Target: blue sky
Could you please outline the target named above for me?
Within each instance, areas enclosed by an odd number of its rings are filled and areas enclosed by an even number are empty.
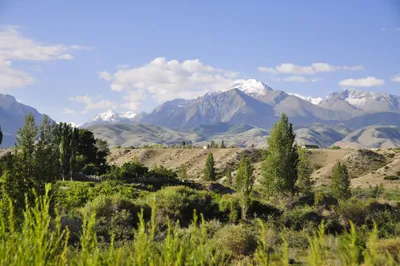
[[[112,108],[118,111],[149,111],[163,101],[179,97],[195,97],[203,93],[222,89],[235,79],[255,78],[263,81],[275,89],[316,97],[347,88],[384,92],[400,95],[400,0],[375,0],[297,1],[293,0],[267,1],[213,1],[209,0],[197,1],[180,0],[160,1],[108,1],[0,0],[0,92],[14,95],[18,100],[50,115],[54,120],[82,123],[94,115]]]

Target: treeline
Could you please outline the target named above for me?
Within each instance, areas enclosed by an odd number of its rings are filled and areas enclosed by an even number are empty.
[[[71,179],[77,178],[81,175],[101,175],[106,173],[109,168],[106,161],[106,157],[109,152],[108,146],[106,142],[99,139],[95,139],[93,133],[87,130],[73,127],[66,123],[55,124],[46,115],[39,127],[31,113],[26,118],[24,127],[18,131],[14,151],[9,153],[0,159],[0,167],[2,178],[2,196],[7,197],[13,201],[16,206],[23,206],[25,202],[25,195],[29,199],[33,199],[33,192],[40,194],[44,194],[44,187],[46,183],[53,183],[58,180]]]

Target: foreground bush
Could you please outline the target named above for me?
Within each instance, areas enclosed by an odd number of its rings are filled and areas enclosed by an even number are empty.
[[[168,187],[148,195],[145,201],[148,205],[154,205],[157,225],[167,225],[167,217],[172,221],[179,221],[181,225],[186,226],[193,220],[193,210],[203,214],[205,219],[211,219],[218,216],[218,206],[214,201],[213,196],[210,192],[197,190],[182,186],[177,186],[175,187]]]

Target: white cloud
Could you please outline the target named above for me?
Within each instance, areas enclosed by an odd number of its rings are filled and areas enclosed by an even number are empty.
[[[373,77],[365,77],[367,78],[353,79],[349,79],[343,80],[339,82],[339,86],[344,87],[371,87],[380,86],[384,84],[385,83],[384,80]]]
[[[395,82],[400,82],[400,74],[396,74],[398,75],[393,76],[391,80]]]
[[[346,70],[361,71],[365,69],[364,66],[360,65],[355,65],[357,66],[342,66],[341,69]]]
[[[317,73],[328,72],[332,72],[340,70],[364,70],[364,67],[360,65],[354,66],[334,66],[327,63],[313,63],[308,66],[301,66],[290,63],[284,63],[273,68],[260,66],[258,69],[261,72],[277,75],[280,74],[285,74],[308,75],[312,75]]]
[[[83,96],[69,97],[70,102],[71,101],[80,103],[84,104],[84,109],[83,111],[84,113],[90,110],[112,109],[116,109],[117,105],[114,101],[105,100],[100,96],[95,97],[91,97],[87,95]]]
[[[70,54],[63,54],[59,56],[58,59],[69,60],[71,60],[75,58]]]
[[[79,50],[86,50],[90,48],[77,45],[68,46],[60,44],[52,45],[44,44],[23,36],[18,30],[18,28],[9,26],[7,27],[0,27],[0,78],[1,82],[0,87],[3,89],[16,88],[25,86],[34,83],[35,79],[28,73],[12,68],[12,61],[18,60],[25,61],[43,61],[66,60],[70,60],[74,58],[71,52]]]
[[[66,114],[74,114],[77,113],[73,110],[69,108],[64,108],[63,113]]]
[[[137,106],[136,103],[142,100],[143,95],[147,95],[155,99],[159,102],[181,97],[188,98],[193,98],[208,92],[213,92],[225,88],[231,84],[238,75],[236,72],[220,69],[204,64],[199,60],[188,60],[180,62],[176,60],[167,61],[165,58],[160,57],[141,67],[126,69],[120,69],[112,75],[105,71],[100,73],[100,77],[111,82],[111,89],[115,91],[123,91],[130,97],[125,99],[127,107],[130,102],[132,107]]]
[[[315,78],[309,79],[302,76],[291,76],[286,78],[280,79],[283,81],[287,82],[302,83],[306,83],[310,82],[314,83],[322,79],[318,78]]]
[[[100,78],[105,79],[103,80],[110,81],[112,79],[112,75],[109,73],[105,71],[103,71],[99,73]]]
[[[12,68],[12,64],[11,61],[2,61],[0,57],[0,89],[4,90],[22,87],[32,84],[35,82],[35,78],[34,78],[29,74],[25,72],[17,70]]]

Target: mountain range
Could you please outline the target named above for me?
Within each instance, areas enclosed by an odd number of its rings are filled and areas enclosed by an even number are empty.
[[[111,110],[98,115],[80,126],[84,128],[90,128],[99,137],[105,138],[113,145],[136,146],[142,143],[148,144],[155,143],[174,144],[183,140],[193,143],[201,144],[211,140],[225,140],[233,146],[263,145],[268,132],[283,113],[287,114],[296,129],[298,142],[305,144],[315,144],[325,148],[336,143],[344,146],[353,146],[348,143],[358,142],[356,146],[379,147],[381,142],[383,146],[400,146],[400,142],[395,138],[399,136],[393,132],[400,126],[400,97],[386,93],[369,92],[351,89],[332,93],[323,98],[314,98],[273,89],[264,83],[253,79],[236,81],[229,86],[213,93],[208,93],[194,99],[176,99],[162,103],[149,113],[140,113],[136,114],[131,112],[118,113]],[[35,109],[17,102],[11,95],[1,95],[0,100],[1,123],[4,132],[15,139],[16,130],[23,125],[23,117],[30,111],[41,120],[42,116]],[[392,140],[383,143],[380,138],[371,137],[378,132],[386,132],[383,136]],[[359,140],[350,134],[363,136]],[[365,141],[366,136],[370,136],[371,141]]]
[[[177,133],[188,132],[197,134],[196,129],[205,127],[213,128],[214,132],[206,136],[201,134],[189,140],[195,143],[201,144],[212,139],[219,140],[225,139],[233,145],[246,146],[250,143],[252,138],[257,141],[264,141],[268,131],[279,118],[282,113],[287,114],[296,129],[298,142],[306,144],[316,144],[324,148],[337,143],[346,146],[339,141],[346,140],[346,136],[354,131],[367,127],[371,130],[378,126],[400,126],[400,97],[386,93],[367,92],[358,90],[350,89],[332,93],[323,98],[314,98],[273,89],[264,83],[253,79],[239,80],[217,92],[209,93],[194,99],[176,99],[163,103],[149,113],[141,113],[127,117],[123,114],[117,114],[111,110],[102,114],[84,124],[84,127],[89,127],[96,132],[102,131],[102,125],[123,123],[141,125],[139,124],[151,125],[171,130]],[[247,133],[230,134],[229,130],[236,125],[241,125],[249,128]],[[374,140],[364,142],[358,146],[378,147],[379,143]],[[397,146],[398,141],[389,141],[390,145]],[[388,134],[388,138],[397,136],[394,134]],[[171,139],[167,138],[166,143],[170,143]],[[350,141],[355,138],[349,138],[346,143]],[[251,134],[257,131],[256,135]],[[135,137],[130,134],[131,138]]]

